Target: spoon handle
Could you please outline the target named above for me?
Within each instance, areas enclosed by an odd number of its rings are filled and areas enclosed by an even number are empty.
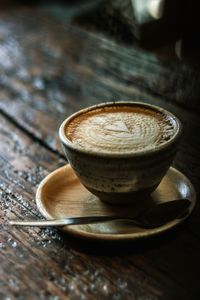
[[[45,220],[24,221],[19,221],[11,220],[7,223],[10,225],[29,226],[38,226],[42,227],[53,226],[62,226],[71,225],[86,224],[102,222],[109,221],[117,219],[119,219],[119,217],[115,216],[83,216],[79,217],[70,217],[61,219]]]

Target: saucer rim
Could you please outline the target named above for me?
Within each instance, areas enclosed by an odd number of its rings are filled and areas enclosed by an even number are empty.
[[[176,227],[188,218],[192,212],[196,204],[196,193],[193,185],[189,179],[180,171],[173,167],[170,167],[168,172],[173,172],[178,176],[182,177],[184,181],[187,185],[190,191],[191,195],[189,199],[191,203],[190,208],[186,216],[180,219],[175,219],[168,223],[159,227],[151,229],[144,229],[146,230],[141,232],[125,233],[104,233],[90,232],[80,228],[83,225],[77,225],[61,227],[58,227],[59,230],[72,236],[83,239],[99,241],[129,241],[150,238],[166,232]],[[64,169],[71,169],[71,165],[67,164],[56,169],[46,176],[40,183],[37,189],[36,194],[36,204],[39,211],[45,219],[54,219],[48,212],[43,204],[42,198],[41,193],[42,195],[42,189],[47,182],[48,182],[50,178],[56,175],[56,173],[60,172]],[[113,222],[112,220],[107,222]]]

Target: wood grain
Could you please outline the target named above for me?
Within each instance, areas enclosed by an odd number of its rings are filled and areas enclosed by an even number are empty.
[[[80,108],[107,100],[130,100],[135,99],[163,106],[178,116],[184,124],[184,136],[174,165],[192,180],[199,198],[200,162],[200,151],[199,140],[200,136],[199,107],[199,73],[183,65],[162,60],[152,54],[142,52],[137,48],[123,45],[105,37],[102,33],[93,33],[49,16],[39,10],[25,9],[0,12],[0,149],[0,191],[1,195],[0,208],[0,299],[15,299],[19,300],[34,299],[112,299],[189,300],[197,300],[200,296],[199,279],[200,259],[200,225],[199,202],[191,217],[183,227],[169,235],[137,244],[112,245],[96,244],[72,240],[55,229],[23,228],[11,228],[3,223],[9,218],[41,218],[36,206],[34,198],[37,186],[46,175],[65,163],[57,134],[58,127],[64,118]]]

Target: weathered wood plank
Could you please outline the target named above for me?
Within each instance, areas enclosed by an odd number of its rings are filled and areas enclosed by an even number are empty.
[[[193,73],[182,66],[164,63],[160,64],[155,56],[144,53],[140,53],[138,49],[121,46],[100,36],[95,36],[73,26],[68,26],[61,22],[57,23],[38,11],[25,10],[19,12],[1,13],[0,46],[0,110],[7,119],[0,115],[0,191],[1,195],[0,208],[1,221],[11,218],[29,218],[40,217],[35,205],[34,196],[38,183],[50,172],[66,162],[62,157],[57,134],[58,127],[65,117],[81,107],[107,100],[129,100],[136,99],[160,105],[175,113],[182,120],[184,127],[184,135],[180,149],[174,164],[193,181],[199,197],[200,161],[200,129],[199,116],[174,104],[173,96],[177,102],[185,99],[194,101],[193,107],[198,105],[194,98],[198,91],[197,84],[192,80],[187,89],[184,85]],[[0,224],[0,298],[23,299],[94,299],[182,299],[200,299],[199,278],[200,260],[199,203],[187,224],[179,231],[157,240],[148,241],[144,244],[122,245],[114,246],[106,256],[95,256],[96,252],[105,253],[105,245],[86,244],[93,254],[89,255],[78,251],[71,247],[72,240],[63,236],[55,229],[11,228],[5,225]],[[116,248],[125,251],[125,256],[109,255],[117,252]],[[194,94],[191,94],[191,85],[194,84]],[[87,243],[78,243],[81,248]],[[176,85],[180,78],[181,82]]]

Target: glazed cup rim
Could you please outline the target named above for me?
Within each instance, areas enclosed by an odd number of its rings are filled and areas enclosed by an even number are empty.
[[[178,142],[182,134],[182,126],[180,121],[177,117],[167,110],[158,106],[143,102],[135,101],[111,101],[107,102],[104,102],[84,108],[74,113],[65,119],[61,124],[59,130],[59,137],[63,145],[69,148],[74,151],[87,155],[99,157],[117,158],[117,157],[121,158],[130,157],[141,157],[151,155],[155,153],[166,151]],[[144,150],[139,150],[135,152],[125,153],[113,153],[104,151],[98,152],[99,151],[85,149],[70,141],[67,137],[65,133],[65,129],[67,125],[72,119],[81,114],[101,107],[107,106],[111,106],[113,105],[121,105],[136,106],[136,105],[152,109],[172,118],[176,125],[176,131],[174,135],[170,139],[164,143],[153,148],[148,149]]]

